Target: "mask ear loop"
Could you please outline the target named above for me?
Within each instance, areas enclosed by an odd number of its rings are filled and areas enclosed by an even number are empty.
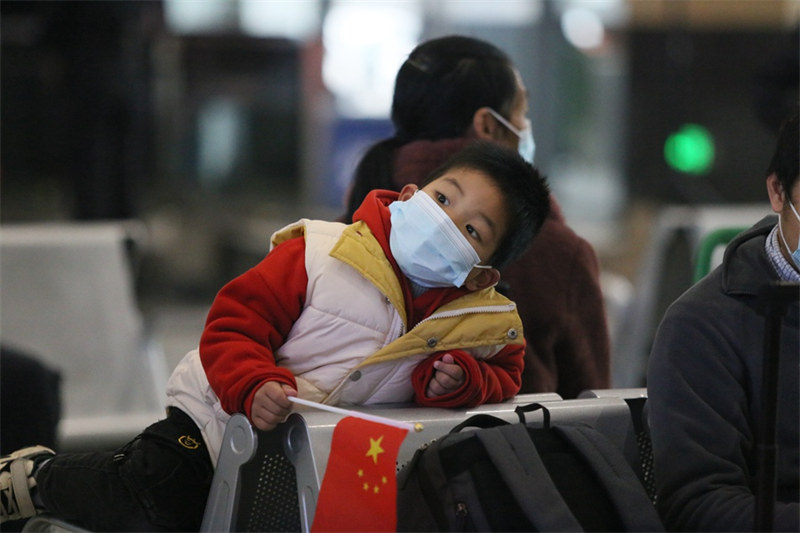
[[[791,249],[785,237],[782,226],[782,217],[780,213],[778,214],[779,222],[779,233],[782,241],[787,251],[790,255],[794,254],[798,250],[800,250],[800,234],[798,237],[798,247],[794,250]],[[790,207],[799,223],[800,221],[800,214],[798,214],[793,204],[789,202]]]
[[[799,223],[800,221],[800,216],[794,206],[793,203],[789,202],[790,207],[794,214]],[[800,235],[798,235],[798,242],[797,249],[800,249]]]
[[[523,136],[523,131],[517,128],[501,115],[490,107],[486,107],[490,114],[513,133],[521,140]]]
[[[494,268],[493,266],[489,265],[476,265],[472,268],[476,268],[486,270],[490,270]],[[495,287],[498,283],[499,281],[496,282],[489,286],[491,287]]]
[[[781,240],[789,253],[791,254],[791,251],[789,247],[788,243],[785,238],[782,227],[782,217],[780,213],[778,215],[778,224],[779,234],[781,238]]]

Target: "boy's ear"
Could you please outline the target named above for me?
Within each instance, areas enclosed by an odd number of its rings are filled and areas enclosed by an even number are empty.
[[[398,198],[398,201],[406,201],[414,195],[419,188],[416,184],[406,184],[400,191]]]
[[[494,286],[500,281],[500,274],[498,270],[494,268],[488,269],[482,268],[477,270],[478,273],[473,277],[468,277],[464,284],[466,288],[471,291],[477,291]]]
[[[492,116],[487,107],[482,107],[475,111],[472,122],[473,129],[477,138],[481,140],[493,141],[495,138],[496,130],[498,125],[496,119]]]

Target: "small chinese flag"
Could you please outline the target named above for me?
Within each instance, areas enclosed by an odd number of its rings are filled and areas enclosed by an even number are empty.
[[[326,471],[320,490],[311,532],[348,532],[352,531],[371,532],[396,531],[396,460],[399,448],[407,433],[407,429],[349,416],[342,419],[335,427]]]

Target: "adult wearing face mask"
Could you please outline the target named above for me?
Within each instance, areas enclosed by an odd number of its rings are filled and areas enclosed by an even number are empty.
[[[735,238],[726,248],[722,264],[673,303],[666,313],[655,338],[648,369],[648,403],[659,511],[668,531],[755,531],[756,488],[759,471],[757,436],[765,421],[762,417],[764,345],[766,303],[759,293],[762,287],[776,281],[800,283],[800,209],[798,113],[783,125],[773,158],[767,170],[766,185],[771,207],[779,216],[768,216]],[[800,363],[799,292],[783,317],[780,347],[777,399],[776,502],[771,512],[775,531],[800,531],[800,461],[798,367]]]
[[[341,218],[349,222],[354,211],[370,190],[377,189],[399,190],[408,183],[421,183],[427,175],[449,157],[472,142],[486,140],[517,150],[527,161],[534,163],[535,145],[528,113],[527,91],[519,73],[505,53],[487,42],[463,36],[451,36],[423,42],[412,51],[397,74],[391,116],[395,129],[394,135],[371,146],[358,165],[347,197],[347,213]],[[501,290],[517,303],[527,343],[521,393],[556,392],[565,398],[573,398],[585,389],[610,387],[609,338],[602,295],[599,283],[599,266],[593,247],[569,228],[555,199],[551,196],[550,214],[541,231],[524,255],[503,270]]]

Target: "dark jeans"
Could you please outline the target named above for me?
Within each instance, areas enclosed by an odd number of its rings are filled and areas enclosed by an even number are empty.
[[[114,452],[57,455],[42,467],[36,476],[39,495],[49,513],[94,531],[197,531],[201,523],[213,475],[213,467],[205,444],[198,428],[187,414],[170,407],[167,418],[150,426],[132,441]]]

